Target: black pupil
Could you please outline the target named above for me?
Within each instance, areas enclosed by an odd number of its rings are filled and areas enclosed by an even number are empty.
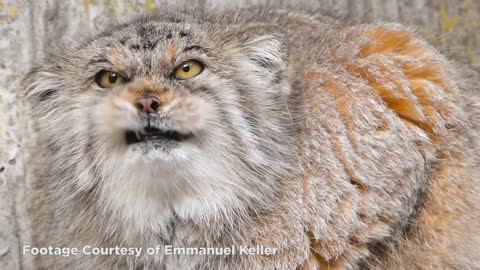
[[[190,70],[190,65],[188,64],[184,65],[182,68],[183,72],[189,72]]]
[[[108,77],[109,83],[110,83],[112,84],[116,82],[118,78],[118,75],[116,73],[112,73],[109,75],[109,79]]]

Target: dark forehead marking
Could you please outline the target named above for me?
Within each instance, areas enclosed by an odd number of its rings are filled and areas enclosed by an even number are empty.
[[[184,52],[193,50],[197,50],[202,52],[206,52],[209,51],[205,48],[197,45],[190,45],[192,46],[188,46],[183,49]]]
[[[141,37],[145,37],[157,34],[158,30],[158,29],[155,25],[151,24],[140,24],[138,28],[137,29],[137,34]]]
[[[169,17],[167,20],[170,22],[177,23],[181,23],[182,21],[182,19],[175,17]]]
[[[186,31],[181,30],[177,32],[178,31],[173,31],[169,30],[165,33],[162,33],[160,26],[155,25],[151,23],[144,23],[139,25],[136,29],[137,34],[140,39],[141,40],[137,43],[132,44],[128,47],[131,49],[137,51],[141,49],[146,50],[153,50],[162,39],[167,40],[171,40],[173,37],[175,35],[181,38],[188,37],[191,35]],[[122,39],[121,38],[120,42],[123,46],[128,42],[128,38],[126,37]]]
[[[133,50],[138,51],[140,49],[140,45],[138,44],[131,44],[129,48]]]
[[[158,27],[151,23],[147,24],[143,23],[145,24],[140,24],[137,28],[137,33],[141,40],[141,44],[139,44],[138,49],[131,47],[132,49],[137,50],[141,47],[142,49],[147,50],[153,50],[156,46],[158,43],[160,38],[159,37],[160,35]]]
[[[143,49],[146,50],[153,50],[156,46],[158,43],[158,39],[154,40],[147,39],[149,40],[145,40],[143,45]]]
[[[88,64],[89,65],[91,65],[101,63],[107,63],[111,64],[111,62],[107,59],[103,57],[100,57],[89,61]]]
[[[123,37],[125,38],[121,38],[119,41],[121,45],[126,45],[126,44],[129,39],[128,37]]]

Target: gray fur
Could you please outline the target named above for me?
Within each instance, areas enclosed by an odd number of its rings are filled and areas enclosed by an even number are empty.
[[[467,118],[478,114],[478,102],[464,103],[461,90],[473,92],[477,84],[471,83],[436,51],[415,37],[433,59],[446,65],[444,76],[451,92],[432,85],[431,97],[445,105],[445,111],[438,107],[438,118],[431,118],[434,135],[404,121],[357,75],[346,71],[343,65],[347,60],[354,63],[361,46],[367,42],[363,35],[375,25],[348,26],[322,17],[276,10],[251,10],[219,12],[164,12],[135,20],[92,37],[79,46],[55,51],[25,79],[26,95],[32,106],[33,117],[41,135],[36,159],[39,182],[35,201],[39,211],[34,218],[35,246],[97,246],[154,247],[158,245],[199,246],[262,245],[280,249],[275,256],[134,256],[107,256],[37,257],[39,269],[276,269],[315,268],[308,263],[314,253],[331,265],[340,265],[338,269],[480,269],[480,262],[474,251],[479,244],[478,201],[475,194],[478,183],[478,126],[469,125]],[[118,100],[137,81],[148,81],[171,92],[174,101],[150,119]],[[181,146],[153,145],[128,148],[124,141],[124,129],[144,126],[147,121],[162,128],[172,128],[194,134],[194,138]],[[198,77],[183,81],[172,80],[171,73],[175,66],[188,59],[199,59],[207,67]],[[93,83],[95,74],[102,69],[119,71],[132,82],[116,89],[101,89]],[[459,214],[455,220],[446,218],[434,243],[426,243],[422,215],[435,217],[449,211]],[[458,190],[436,188],[438,177],[448,177]],[[325,88],[326,77],[334,79],[341,100]],[[430,197],[450,198],[442,204],[429,204]],[[349,103],[347,119],[339,107],[340,101]],[[305,78],[310,70],[321,73],[323,78]],[[410,30],[398,25],[384,25],[390,29]],[[172,44],[178,53],[171,59]],[[459,234],[456,226],[462,226],[463,234]]]

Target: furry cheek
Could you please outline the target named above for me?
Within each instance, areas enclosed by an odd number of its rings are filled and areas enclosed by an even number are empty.
[[[185,133],[191,133],[196,134],[207,131],[207,129],[219,121],[218,114],[215,105],[200,97],[194,96],[187,96],[183,97],[177,97],[163,109],[166,116],[173,127],[180,132]]]
[[[106,129],[114,131],[116,130],[137,129],[143,128],[143,125],[140,114],[133,104],[126,100],[118,96],[112,96],[105,98],[97,107],[97,111],[102,115],[98,119],[102,119],[102,124]]]

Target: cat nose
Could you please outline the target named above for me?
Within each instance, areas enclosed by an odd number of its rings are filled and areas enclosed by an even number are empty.
[[[159,100],[153,97],[142,97],[144,98],[139,98],[135,103],[135,105],[138,109],[147,113],[155,113],[157,112],[159,107],[160,107],[160,103]]]

